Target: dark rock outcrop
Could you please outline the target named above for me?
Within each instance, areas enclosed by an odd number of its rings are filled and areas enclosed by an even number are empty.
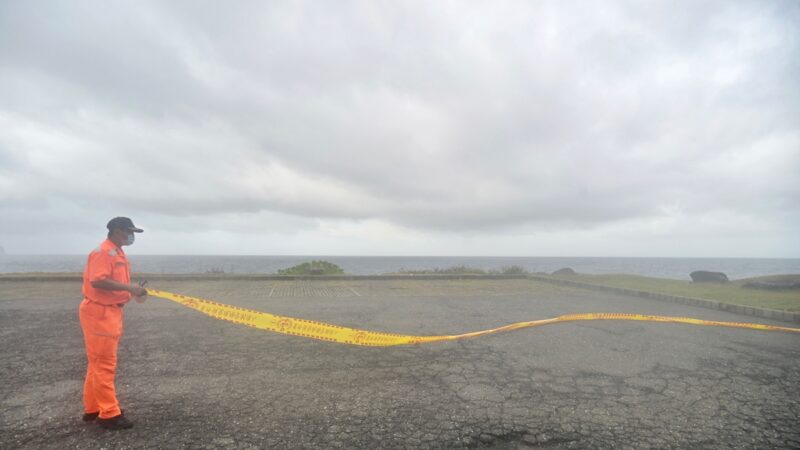
[[[573,269],[569,268],[562,268],[553,272],[552,275],[575,275],[576,273]]]
[[[724,283],[729,281],[727,275],[721,272],[703,271],[695,271],[691,272],[690,276],[693,282],[709,282]]]

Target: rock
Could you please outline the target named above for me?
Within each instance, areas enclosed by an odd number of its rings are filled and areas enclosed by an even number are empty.
[[[727,275],[721,272],[703,271],[695,271],[691,272],[690,276],[693,282],[709,282],[724,283],[729,281]]]
[[[526,434],[522,436],[521,441],[526,444],[531,445],[537,445],[538,443],[536,436],[533,434]]]
[[[235,440],[233,438],[227,437],[220,437],[212,440],[212,443],[216,446],[227,446],[235,444]]]
[[[576,273],[573,269],[566,267],[568,268],[562,268],[553,272],[552,275],[575,275]]]

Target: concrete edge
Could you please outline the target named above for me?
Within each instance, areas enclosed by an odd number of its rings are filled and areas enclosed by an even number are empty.
[[[701,307],[774,320],[787,322],[800,323],[800,313],[796,312],[769,309],[728,303],[706,299],[680,296],[671,294],[644,291],[600,285],[564,279],[533,275],[528,275],[529,279],[560,285],[576,287],[593,290],[597,290],[627,295]]]

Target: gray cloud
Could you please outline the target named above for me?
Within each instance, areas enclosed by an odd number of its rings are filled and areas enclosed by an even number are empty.
[[[0,212],[44,223],[62,215],[102,220],[110,210],[125,209],[148,216],[162,227],[193,226],[241,233],[230,214],[280,229],[279,221],[311,230],[317,221],[386,222],[408,232],[496,235],[558,229],[587,230],[629,223],[646,236],[649,224],[678,220],[677,236],[705,217],[758,218],[753,237],[767,229],[789,237],[800,206],[800,63],[800,9],[792,2],[624,2],[593,4],[562,2],[507,2],[491,4],[397,2],[336,4],[243,2],[232,8],[212,2],[59,2],[43,7],[30,2],[3,2],[0,15]],[[0,234],[34,234],[49,226],[2,220]],[[796,252],[800,247],[796,237],[788,245]]]

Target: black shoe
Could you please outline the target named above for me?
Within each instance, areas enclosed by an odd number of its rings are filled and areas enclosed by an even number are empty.
[[[98,425],[104,428],[112,430],[117,430],[128,429],[133,428],[133,423],[128,420],[121,414],[111,418],[106,419],[100,418],[97,419]]]
[[[90,422],[93,421],[99,417],[99,412],[96,412],[92,413],[84,413],[82,420],[86,422]],[[124,410],[121,409],[121,415],[124,414]]]

